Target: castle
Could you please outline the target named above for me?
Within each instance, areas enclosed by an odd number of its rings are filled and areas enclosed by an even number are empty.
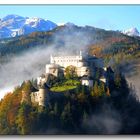
[[[81,77],[81,84],[84,85],[91,87],[93,86],[93,78],[95,74],[95,68],[97,67],[101,69],[104,67],[103,60],[94,56],[84,55],[83,55],[81,51],[80,51],[79,55],[63,56],[50,56],[50,64],[46,64],[46,69],[44,74],[37,78],[37,84],[39,88],[39,90],[31,94],[31,101],[34,102],[38,103],[38,105],[45,106],[45,105],[47,101],[51,96],[47,97],[50,93],[53,95],[49,89],[50,84],[49,84],[53,77],[60,78],[62,78],[65,74],[65,69],[69,66],[73,66],[76,68],[76,72],[78,77]],[[100,80],[105,82],[105,79],[103,78]]]
[[[61,75],[63,74],[61,73],[65,74],[65,70],[68,66],[72,66],[76,67],[76,72],[78,76],[78,77],[87,76],[93,76],[93,69],[94,67],[98,67],[102,68],[103,67],[103,63],[102,59],[100,59],[94,56],[90,56],[88,55],[84,56],[81,51],[80,51],[79,55],[63,56],[52,56],[51,54],[50,59],[50,64],[47,64],[46,67],[46,74],[49,73],[57,77]]]

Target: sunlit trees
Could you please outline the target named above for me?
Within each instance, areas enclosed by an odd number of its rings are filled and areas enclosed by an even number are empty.
[[[124,117],[131,115],[132,110],[135,110],[136,117],[132,115],[136,120],[140,116],[138,111],[135,108],[136,105],[140,110],[140,104],[137,102],[136,97],[131,94],[128,86],[124,76],[116,72],[115,71],[115,76],[110,83],[105,83],[99,80],[94,80],[93,87],[89,87],[81,85],[79,85],[77,89],[71,90],[68,92],[64,92],[63,96],[55,97],[48,101],[48,103],[46,107],[32,105],[29,100],[25,100],[21,102],[23,94],[22,92],[25,91],[29,96],[33,89],[31,82],[29,81],[24,82],[21,86],[15,88],[14,93],[9,93],[1,100],[0,105],[0,134],[19,134],[23,135],[28,134],[48,134],[52,133],[57,134],[87,134],[91,132],[88,132],[89,127],[86,122],[90,122],[90,118],[98,113],[102,112],[102,108],[103,110],[106,104],[108,106],[105,111],[111,111],[108,109],[114,109],[122,115],[122,119],[125,122],[129,122],[130,118]],[[126,125],[128,129],[127,123],[122,123],[122,130],[125,130]],[[67,84],[72,84],[72,81],[67,80]],[[92,132],[97,132],[93,125]],[[126,108],[129,107],[130,109]],[[103,119],[102,117],[99,118]],[[108,77],[109,78],[110,74]]]
[[[104,83],[102,82],[99,83],[96,81],[93,86],[93,87],[90,92],[91,92],[91,96],[97,97],[100,96],[105,96],[106,92],[106,88]]]
[[[65,70],[65,75],[66,79],[73,79],[77,77],[76,67],[74,66],[68,66]]]

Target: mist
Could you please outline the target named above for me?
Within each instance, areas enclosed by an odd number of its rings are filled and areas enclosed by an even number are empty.
[[[6,63],[7,64],[0,65],[0,75],[1,79],[0,84],[0,94],[3,89],[10,89],[20,84],[25,80],[26,80],[30,79],[35,78],[45,71],[45,65],[49,60],[49,54],[51,53],[51,49],[44,50],[38,49],[34,50],[30,50],[29,52],[23,53],[23,54],[19,56],[15,56],[11,58],[10,62]]]
[[[64,34],[60,32],[59,32],[53,36],[53,43],[50,45],[39,46],[35,48],[31,49],[28,50],[12,57],[11,57],[9,62],[2,64],[0,64],[0,78],[1,76],[0,85],[0,98],[2,98],[4,96],[5,92],[9,92],[15,88],[13,87],[15,87],[21,84],[23,81],[28,80],[33,78],[34,79],[41,75],[41,74],[45,72],[45,66],[50,60],[50,55],[70,55],[79,54],[80,49],[81,50],[85,52],[87,50],[87,46],[91,43],[92,38],[88,35],[83,32],[75,32],[71,30],[72,32],[71,34],[67,33],[64,29]]]
[[[83,127],[86,128],[86,132],[88,132],[88,134],[119,134],[119,130],[120,131],[122,126],[121,125],[122,122],[121,117],[118,111],[113,108],[110,107],[112,106],[106,103],[102,106],[102,109],[99,108],[99,110],[93,114],[88,117],[83,123]]]
[[[137,60],[133,61],[131,63],[131,61],[127,64],[126,64],[121,68],[123,69],[121,69],[125,76],[127,81],[129,84],[130,85],[132,85],[140,101],[140,65],[139,60]]]

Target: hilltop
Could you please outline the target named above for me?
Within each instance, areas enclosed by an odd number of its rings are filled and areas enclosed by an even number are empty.
[[[1,39],[0,42],[0,58],[1,63],[0,67],[1,79],[0,87],[6,86],[12,84],[20,85],[11,92],[6,95],[0,102],[0,133],[3,134],[139,134],[140,127],[140,113],[139,115],[140,105],[133,86],[128,84],[123,73],[135,72],[134,70],[126,71],[124,68],[138,62],[140,58],[140,38],[137,36],[131,37],[115,31],[108,31],[89,26],[81,27],[71,24],[67,24],[62,26],[57,27],[50,31],[44,32],[34,32],[30,34],[13,38]],[[79,77],[73,77],[68,74],[62,79],[53,79],[51,85],[53,86],[49,89],[53,92],[58,92],[63,94],[60,99],[56,97],[49,101],[46,107],[39,106],[31,102],[31,94],[37,90],[36,81],[34,78],[43,72],[42,70],[48,61],[50,53],[55,53],[60,51],[62,55],[67,54],[72,54],[80,49],[91,56],[96,55],[96,57],[103,59],[106,67],[110,69],[112,76],[108,76],[108,85],[99,80],[100,72],[96,68],[93,83],[93,87],[89,87],[82,85]]]
[[[56,86],[61,87],[65,85],[70,86],[74,86],[74,89],[65,89],[65,91],[57,93],[55,92],[49,93],[54,97],[50,99],[48,95],[47,97],[48,99],[47,106],[43,107],[38,105],[31,101],[31,93],[35,91],[35,80],[23,82],[20,86],[16,87],[12,93],[8,93],[3,99],[0,103],[0,134],[16,134],[20,135],[39,134],[131,134],[139,134],[139,113],[140,105],[135,94],[131,88],[129,88],[125,79],[120,73],[116,72],[114,73],[114,77],[112,80],[112,76],[109,76],[109,82],[107,86],[102,82],[97,79],[94,80],[94,84],[92,88],[80,84],[78,77],[65,77],[66,79],[61,80],[53,82],[54,87]],[[135,122],[130,125],[131,121]]]

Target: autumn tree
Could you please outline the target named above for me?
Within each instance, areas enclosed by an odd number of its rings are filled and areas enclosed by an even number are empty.
[[[31,104],[31,100],[30,95],[34,87],[33,87],[31,82],[29,81],[25,81],[24,83],[23,81],[22,88],[22,98],[21,102],[25,102],[29,104]]]
[[[66,67],[65,71],[65,75],[66,79],[73,79],[77,77],[76,67],[74,66],[69,66],[67,67]]]

